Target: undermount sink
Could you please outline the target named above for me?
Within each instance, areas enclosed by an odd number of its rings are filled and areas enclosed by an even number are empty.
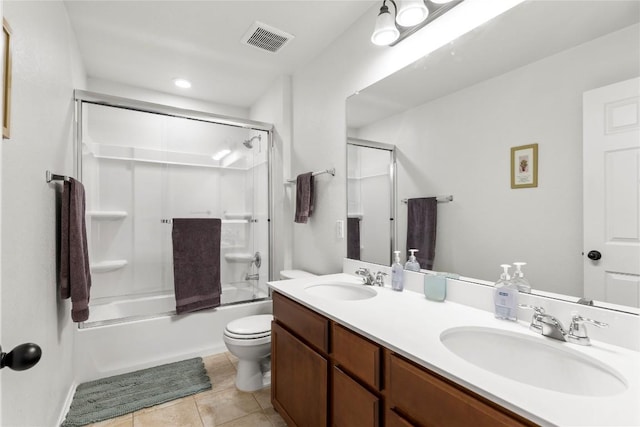
[[[570,345],[549,339],[537,339],[531,336],[498,329],[478,327],[459,327],[446,330],[441,334],[440,339],[447,349],[468,362],[493,373],[526,384],[541,388],[575,395],[596,396],[611,396],[622,392],[628,387],[623,377],[604,364],[593,358],[571,349]]]
[[[347,301],[368,299],[377,295],[377,292],[372,288],[349,283],[337,282],[332,283],[326,283],[311,285],[305,288],[306,292],[313,296],[336,300],[342,300]]]

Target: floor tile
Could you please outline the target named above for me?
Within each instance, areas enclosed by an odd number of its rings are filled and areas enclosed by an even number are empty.
[[[252,393],[262,409],[272,408],[271,397],[271,387],[267,387]]]
[[[148,411],[134,413],[133,420],[133,427],[140,427],[202,427],[202,422],[196,406],[195,402],[192,398],[191,400],[184,400],[171,406],[167,406]]]
[[[239,391],[234,388],[218,392],[214,392],[202,393],[195,396],[195,400],[203,421],[206,426],[217,426],[261,410],[260,406],[252,394]]]
[[[221,425],[218,427],[273,427],[266,415],[261,412],[257,412],[249,415]]]
[[[146,408],[141,409],[133,414],[139,414],[148,412],[169,407],[178,404],[180,404],[186,401],[193,401],[193,396],[192,395],[184,397],[177,399],[171,400],[157,405]]]
[[[265,409],[263,412],[267,417],[274,427],[286,427],[287,425],[283,418],[272,408],[268,408],[270,409]]]
[[[127,414],[122,416],[95,423],[88,425],[88,427],[133,427],[133,414]]]

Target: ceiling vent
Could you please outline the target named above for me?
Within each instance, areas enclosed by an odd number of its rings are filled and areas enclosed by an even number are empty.
[[[278,52],[281,48],[294,38],[294,36],[283,31],[260,22],[255,21],[242,38],[243,43],[256,48],[274,53]]]

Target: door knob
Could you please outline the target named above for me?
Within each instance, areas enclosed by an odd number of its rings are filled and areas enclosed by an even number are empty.
[[[592,251],[588,252],[587,257],[591,260],[596,261],[602,258],[602,254],[599,251],[595,250],[590,250]]]
[[[13,370],[20,371],[28,369],[37,364],[40,359],[42,354],[42,349],[36,344],[30,343],[26,343],[18,346],[9,352],[7,353],[2,352],[0,347],[0,369],[7,367]]]

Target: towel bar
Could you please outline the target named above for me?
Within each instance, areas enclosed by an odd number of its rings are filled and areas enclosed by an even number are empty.
[[[68,176],[63,175],[55,174],[48,170],[46,172],[46,182],[49,183],[53,181],[69,181],[71,178]]]
[[[327,173],[333,176],[335,176],[335,168],[331,168],[325,170],[314,172],[313,171],[312,176],[315,176]],[[296,183],[296,179],[289,179],[284,183]]]
[[[453,200],[453,195],[450,195],[446,196],[437,196],[437,202],[439,203],[443,203],[452,202]],[[403,199],[400,201],[404,204],[406,204],[408,203],[408,199]]]

